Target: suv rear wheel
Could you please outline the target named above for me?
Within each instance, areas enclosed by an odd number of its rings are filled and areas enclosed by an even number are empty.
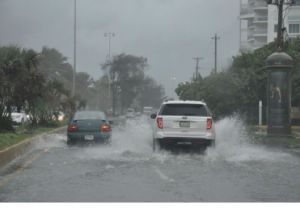
[[[159,143],[157,139],[153,139],[153,152],[157,151],[159,147]]]

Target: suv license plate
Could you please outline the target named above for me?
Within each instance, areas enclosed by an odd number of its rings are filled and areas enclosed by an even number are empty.
[[[191,145],[193,143],[191,142],[186,142],[188,141],[184,142],[185,141],[181,142],[177,142],[177,144],[182,145]]]
[[[180,121],[179,126],[185,128],[190,128],[190,122],[188,121]]]
[[[94,136],[92,135],[85,135],[84,139],[89,141],[94,140]]]

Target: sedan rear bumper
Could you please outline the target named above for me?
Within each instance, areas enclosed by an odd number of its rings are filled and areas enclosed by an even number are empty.
[[[68,132],[67,135],[69,141],[78,142],[91,141],[100,142],[104,142],[110,139],[111,135],[111,133],[88,132],[71,132],[73,133]]]

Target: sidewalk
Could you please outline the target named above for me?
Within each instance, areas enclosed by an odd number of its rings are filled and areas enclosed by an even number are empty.
[[[267,126],[263,125],[265,126],[255,126],[254,135],[257,142],[265,145],[272,146],[288,148],[292,149],[296,151],[300,151],[300,126],[292,126],[292,134],[290,135],[268,135],[267,132]]]

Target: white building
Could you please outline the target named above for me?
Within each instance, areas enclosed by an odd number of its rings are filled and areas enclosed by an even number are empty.
[[[252,51],[263,46],[277,38],[278,9],[276,5],[267,5],[266,0],[240,0],[240,19],[241,23],[240,48],[241,51]],[[285,5],[283,14],[284,20],[284,26],[286,29],[285,37],[284,35],[285,40],[291,40],[296,37],[300,35],[300,0],[296,0],[296,5],[291,6]]]

